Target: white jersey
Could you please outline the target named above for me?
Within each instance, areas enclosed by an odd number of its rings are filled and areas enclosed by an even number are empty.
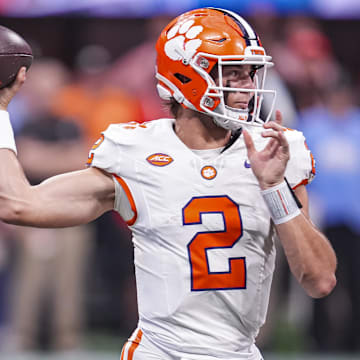
[[[133,234],[139,313],[139,326],[146,337],[159,346],[181,357],[188,353],[233,358],[248,358],[259,330],[265,320],[275,259],[274,230],[267,208],[260,193],[258,183],[250,167],[242,135],[226,150],[211,160],[204,160],[184,145],[173,130],[174,119],[162,119],[142,124],[112,124],[103,134],[90,153],[91,165],[102,169],[114,175],[116,190],[115,208],[131,227]],[[297,131],[285,131],[290,147],[291,154],[286,173],[286,178],[292,187],[310,180],[312,171],[312,157],[305,145],[303,135]],[[261,137],[262,128],[253,128],[251,134],[258,149],[263,148],[268,140]]]

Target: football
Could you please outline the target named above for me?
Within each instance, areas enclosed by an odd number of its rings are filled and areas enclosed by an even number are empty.
[[[33,58],[32,50],[29,44],[19,35],[15,32],[3,26],[0,26],[0,89],[10,85],[14,81],[19,70],[23,65],[28,69],[31,65]]]

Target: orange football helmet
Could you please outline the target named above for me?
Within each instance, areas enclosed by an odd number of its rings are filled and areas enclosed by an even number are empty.
[[[173,98],[183,106],[212,116],[215,122],[226,129],[235,130],[246,124],[258,125],[264,123],[260,118],[260,112],[264,94],[272,95],[272,104],[271,109],[265,121],[269,120],[274,107],[276,92],[272,90],[264,90],[267,69],[272,66],[271,57],[267,56],[256,33],[244,19],[235,13],[227,10],[215,8],[204,8],[190,11],[181,15],[168,24],[162,32],[156,44],[157,56],[156,77],[158,81],[157,87],[160,97],[167,100]],[[225,65],[251,65],[256,74],[253,79],[254,85],[253,89],[223,86],[222,70]],[[226,103],[226,93],[235,91],[254,93],[254,95],[247,109],[230,108]],[[219,80],[217,85],[210,73],[216,66]]]

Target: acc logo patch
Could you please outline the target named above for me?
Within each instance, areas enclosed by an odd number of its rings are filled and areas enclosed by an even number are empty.
[[[161,167],[164,166],[168,165],[174,161],[173,158],[166,154],[160,153],[156,153],[147,157],[146,160],[152,165]]]
[[[217,170],[212,166],[205,166],[201,169],[201,173],[202,177],[208,180],[211,180],[215,178],[217,174]]]

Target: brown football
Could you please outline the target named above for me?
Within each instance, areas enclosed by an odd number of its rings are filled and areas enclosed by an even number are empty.
[[[32,50],[29,44],[19,35],[13,31],[3,26],[0,26],[0,89],[5,87],[9,85],[14,81],[19,70],[24,65],[27,69],[31,66],[33,58]]]

